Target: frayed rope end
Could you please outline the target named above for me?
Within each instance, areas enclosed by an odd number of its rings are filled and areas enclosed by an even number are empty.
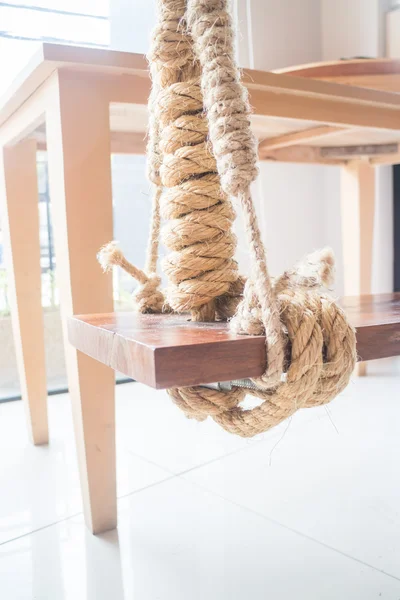
[[[121,265],[123,261],[123,255],[121,250],[119,249],[117,241],[111,241],[100,249],[97,255],[97,259],[104,272],[108,272],[115,266]]]

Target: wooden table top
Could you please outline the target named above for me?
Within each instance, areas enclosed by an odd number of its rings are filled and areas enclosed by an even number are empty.
[[[252,121],[253,129],[260,142],[259,153],[262,160],[340,165],[354,159],[369,157],[373,164],[394,164],[400,161],[400,96],[396,92],[400,91],[399,60],[382,60],[344,61],[297,67],[277,72],[267,72],[248,69],[243,69],[243,81],[248,88],[253,109]],[[146,92],[137,103],[127,104],[112,103],[110,109],[110,125],[115,139],[119,136],[120,142],[114,145],[113,152],[144,153],[147,122],[147,107],[143,100],[150,88],[150,83],[146,59],[143,55],[111,50],[43,43],[0,101],[0,127],[11,118],[31,95],[57,70],[73,71],[82,76],[118,77],[134,88],[140,78],[140,88]],[[38,132],[37,140],[43,142],[44,130]]]
[[[80,316],[69,318],[69,340],[76,348],[86,354],[140,382],[159,389],[177,386],[186,386],[258,376],[262,374],[266,359],[264,336],[240,336],[230,333],[227,323],[192,323],[187,315],[139,315],[133,312]],[[400,354],[400,293],[346,298],[341,302],[357,330],[357,349],[360,360],[371,360]]]
[[[6,92],[0,99],[0,127],[50,76],[56,69],[66,69],[84,73],[97,73],[126,75],[134,74],[148,79],[147,62],[144,55],[97,48],[82,47],[48,43],[41,43],[22,71],[18,73],[11,85]]]
[[[335,82],[343,84],[394,92],[400,92],[400,60],[391,58],[378,58],[376,59],[357,59],[332,61],[307,64],[281,69],[274,72],[283,74]]]

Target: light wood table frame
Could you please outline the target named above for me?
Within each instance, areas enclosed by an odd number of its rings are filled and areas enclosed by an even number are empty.
[[[68,382],[71,397],[86,522],[93,532],[114,527],[116,510],[115,447],[114,374],[111,370],[77,351],[67,342],[66,317],[78,312],[106,311],[113,310],[112,279],[101,272],[96,259],[98,249],[113,238],[112,199],[110,155],[111,151],[110,106],[112,102],[146,104],[149,88],[145,62],[142,56],[96,50],[44,45],[10,91],[0,110],[0,134],[3,196],[5,200],[2,223],[6,233],[9,267],[11,312],[22,393],[28,417],[28,425],[34,444],[43,444],[48,442],[47,399],[42,309],[36,161],[36,148],[46,144],[57,269],[57,278],[64,335]]]
[[[4,207],[2,223],[6,233],[9,263],[11,308],[22,393],[33,443],[40,444],[48,441],[46,384],[41,293],[39,232],[38,225],[36,159],[36,148],[47,148],[57,270],[69,388],[71,397],[86,523],[94,534],[116,526],[114,375],[111,369],[76,350],[67,342],[66,321],[73,314],[110,313],[113,309],[111,276],[103,275],[95,259],[98,248],[113,238],[110,152],[143,153],[145,148],[146,106],[150,85],[146,62],[141,55],[101,50],[44,44],[0,103],[1,187]],[[262,160],[325,164],[343,167],[343,221],[346,281],[357,281],[355,293],[369,291],[374,197],[373,165],[400,162],[400,96],[386,91],[361,88],[290,75],[247,70],[244,74],[254,112],[252,119],[255,132],[260,140],[259,153]],[[398,63],[392,60],[390,69],[400,71]],[[400,90],[399,80],[394,77],[394,86]]]

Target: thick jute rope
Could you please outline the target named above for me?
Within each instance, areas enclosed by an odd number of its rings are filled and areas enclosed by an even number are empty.
[[[314,265],[307,260],[290,273],[285,273],[275,284],[283,324],[287,329],[287,346],[288,354],[283,381],[274,389],[247,390],[236,388],[233,393],[201,388],[189,388],[176,390],[172,392],[175,401],[190,418],[202,420],[210,416],[226,430],[244,437],[250,437],[263,432],[287,418],[300,408],[326,404],[346,387],[355,364],[355,335],[348,323],[345,314],[330,297],[320,293],[320,286],[327,283],[333,267],[332,255],[326,251],[317,256],[313,254],[310,259],[316,258],[321,261]],[[239,406],[247,392],[265,401],[261,405],[250,410],[245,410]],[[307,267],[310,274],[307,278],[301,274]]]
[[[209,415],[228,431],[247,437],[266,431],[291,415],[298,409],[327,403],[347,385],[356,361],[355,333],[338,305],[321,291],[322,286],[329,286],[333,278],[334,260],[329,249],[317,252],[273,282],[268,273],[264,248],[249,187],[257,175],[257,153],[256,142],[250,128],[250,107],[234,57],[233,25],[225,0],[159,0],[159,22],[155,32],[150,60],[153,85],[150,103],[152,137],[149,152],[149,170],[158,186],[162,217],[168,222],[162,234],[165,244],[171,250],[163,265],[171,284],[167,292],[168,306],[178,312],[190,311],[194,320],[231,319],[231,328],[238,333],[266,334],[267,362],[265,374],[256,380],[257,390],[246,390],[237,387],[228,392],[200,387],[168,390],[174,401],[192,419],[203,420]],[[161,292],[151,286],[157,260],[160,215],[155,201],[147,265],[152,273],[150,277],[129,264],[122,265],[139,281],[146,297],[138,307],[143,312],[153,312],[159,301],[148,302],[147,297]],[[247,281],[238,276],[234,260],[235,242],[231,227],[234,216],[229,197],[236,198],[242,209],[250,251],[251,275]],[[263,401],[257,408],[246,410],[241,404],[247,392]],[[111,264],[110,247],[101,253],[105,265]]]
[[[159,3],[159,23],[154,33],[150,59],[153,83],[159,91],[152,108],[159,126],[160,178],[164,189],[160,199],[161,205],[161,215],[167,222],[162,234],[163,243],[170,251],[163,262],[163,268],[168,277],[170,283],[167,293],[169,305],[178,312],[191,311],[192,320],[214,320],[217,308],[215,298],[228,294],[238,278],[237,264],[233,257],[235,252],[236,241],[231,229],[235,215],[228,197],[222,192],[215,161],[208,142],[208,125],[204,110],[200,82],[200,65],[193,52],[193,44],[184,19],[186,4],[184,0],[167,0]]]

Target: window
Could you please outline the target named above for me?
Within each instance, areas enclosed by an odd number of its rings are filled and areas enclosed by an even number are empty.
[[[108,3],[104,1],[83,0],[79,2],[61,0],[56,3],[50,0],[36,0],[32,2],[17,2],[12,0],[5,2],[0,1],[0,37],[8,39],[37,40],[92,45],[108,46],[109,42],[108,11]]]
[[[108,0],[34,0],[30,2],[26,0],[9,0],[5,2],[0,0],[0,61],[1,67],[0,96],[4,93],[16,75],[25,65],[38,46],[38,42],[47,42],[105,47],[109,47],[109,37]]]

